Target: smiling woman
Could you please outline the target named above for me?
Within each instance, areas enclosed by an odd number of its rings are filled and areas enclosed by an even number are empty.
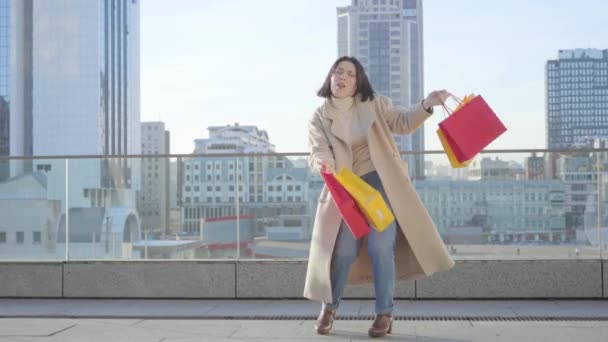
[[[320,334],[328,334],[332,328],[336,311],[340,303],[343,290],[348,280],[354,283],[368,282],[373,279],[376,296],[376,319],[368,332],[371,337],[381,337],[391,333],[394,289],[396,277],[411,279],[450,269],[454,265],[430,217],[409,180],[406,161],[402,161],[393,134],[412,134],[433,112],[432,108],[443,103],[450,94],[446,90],[432,92],[429,96],[410,109],[394,107],[387,97],[375,95],[364,69],[356,58],[344,56],[336,60],[330,69],[318,94],[326,100],[317,110],[310,121],[308,135],[310,153],[309,164],[318,171],[330,173],[337,169],[349,168],[380,193],[392,209],[397,220],[381,232],[373,229],[366,237],[356,239],[345,224],[334,201],[328,200],[328,188],[324,187],[319,200],[312,236],[304,296],[322,302],[322,309],[314,328]],[[407,223],[408,231],[402,229]]]

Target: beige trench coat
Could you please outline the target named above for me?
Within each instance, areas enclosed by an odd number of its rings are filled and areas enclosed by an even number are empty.
[[[398,234],[395,251],[396,273],[397,279],[416,279],[431,275],[436,272],[449,270],[454,264],[433,222],[410,181],[407,162],[402,160],[392,134],[411,134],[430,116],[420,104],[409,110],[393,106],[388,98],[377,95],[373,101],[363,102],[356,99],[353,110],[358,112],[368,130],[368,144],[372,161],[384,186],[386,194],[401,229]],[[325,186],[320,196],[313,229],[304,292],[304,298],[332,303],[332,294],[330,276],[330,264],[341,220],[340,213]],[[336,171],[344,167],[352,169],[352,150],[346,142],[348,136],[347,127],[340,125],[337,119],[338,114],[327,100],[314,114],[309,125],[309,146],[311,154],[309,161],[312,167],[319,171],[322,160],[335,160]],[[367,243],[364,242],[358,257],[352,267],[349,276],[349,283],[358,284],[372,281],[371,263],[367,250]]]

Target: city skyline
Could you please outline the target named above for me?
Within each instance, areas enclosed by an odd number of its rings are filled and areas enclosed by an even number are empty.
[[[278,152],[306,152],[306,123],[321,100],[314,95],[336,55],[337,31],[336,8],[350,4],[348,0],[313,0],[295,5],[283,1],[233,2],[229,4],[216,1],[178,1],[170,9],[161,1],[148,0],[142,6],[142,121],[164,120],[169,131],[175,132],[172,153],[191,153],[194,148],[194,139],[204,137],[206,127],[236,122],[246,125],[257,125],[266,129]],[[456,3],[434,0],[424,0],[425,95],[432,89],[445,88],[461,96],[469,92],[482,93],[510,130],[488,148],[545,148],[544,128],[544,71],[547,60],[555,59],[560,49],[589,48],[605,49],[608,28],[602,26],[602,15],[608,7],[605,2],[593,0],[575,2],[561,1],[528,2],[523,0],[501,3],[473,0]],[[442,148],[433,130],[443,117],[440,109],[427,123],[425,144],[430,150]],[[158,25],[169,18],[172,25]],[[486,49],[479,54],[480,45]],[[553,13],[548,16],[548,5]]]

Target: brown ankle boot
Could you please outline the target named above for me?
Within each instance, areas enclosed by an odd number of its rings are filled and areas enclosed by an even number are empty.
[[[393,319],[391,314],[384,315],[378,315],[375,320],[368,332],[370,337],[383,337],[392,332],[392,327]]]
[[[331,331],[336,312],[337,311],[325,309],[321,311],[321,312],[315,324],[315,329],[318,334],[325,335]]]

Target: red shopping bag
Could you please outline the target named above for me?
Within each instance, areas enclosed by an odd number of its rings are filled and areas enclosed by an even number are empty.
[[[355,238],[358,239],[368,234],[371,230],[364,216],[353,198],[337,180],[332,173],[320,172],[344,220],[350,229]]]
[[[507,130],[503,123],[499,120],[495,113],[481,96],[477,95],[472,99],[462,105],[448,117],[438,124],[447,142],[452,149],[457,160],[462,163],[471,159],[498,137]]]

